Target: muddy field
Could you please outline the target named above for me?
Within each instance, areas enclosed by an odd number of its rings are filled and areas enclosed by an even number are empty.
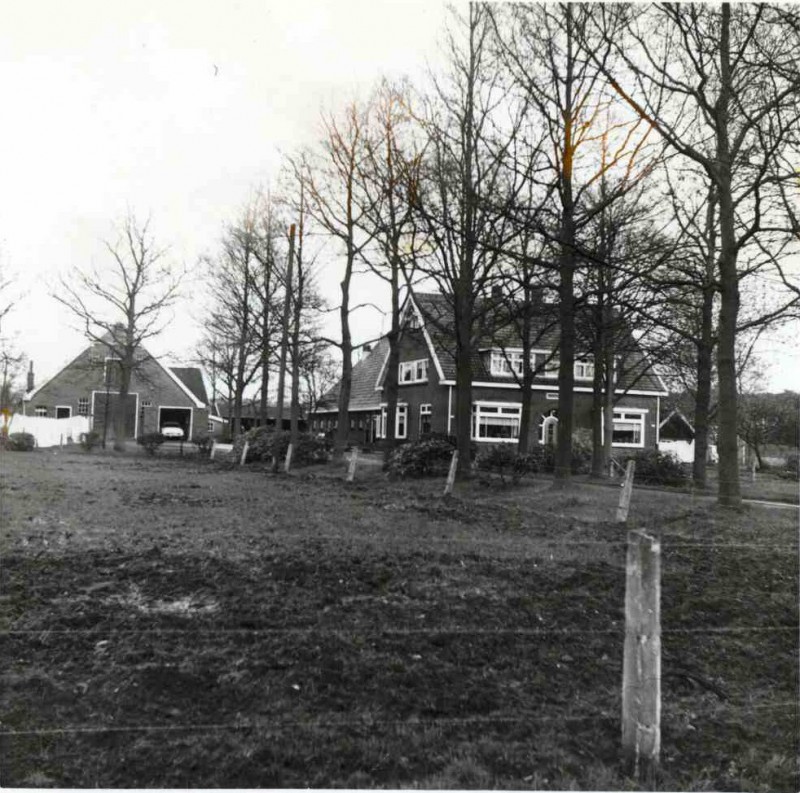
[[[473,483],[459,486],[453,499],[440,498],[441,482],[391,483],[376,470],[350,486],[328,468],[281,477],[189,459],[43,452],[0,455],[2,647],[0,785],[8,786],[193,787],[383,787],[636,789],[619,771],[620,695],[623,638],[624,532],[611,523],[617,490],[587,487],[565,494],[551,493],[544,479],[513,490]],[[709,501],[646,491],[634,494],[631,522],[661,536],[663,544],[663,692],[662,789],[790,791],[798,789],[798,588],[797,511],[750,507],[739,513],[719,512]]]

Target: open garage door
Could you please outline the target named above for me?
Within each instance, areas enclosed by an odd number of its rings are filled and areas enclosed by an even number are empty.
[[[167,407],[161,406],[159,410],[158,424],[160,432],[164,432],[165,428],[178,426],[183,432],[183,440],[190,440],[192,437],[192,408],[180,407]]]

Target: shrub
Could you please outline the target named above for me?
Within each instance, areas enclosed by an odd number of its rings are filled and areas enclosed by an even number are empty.
[[[800,454],[793,452],[788,454],[784,466],[786,471],[793,474],[796,478],[800,470]]]
[[[551,445],[536,445],[524,456],[525,462],[518,465],[525,465],[528,473],[553,473],[555,469],[555,447]],[[587,446],[579,437],[573,437],[571,467],[571,472],[575,474],[581,474],[590,472],[592,455],[591,446]]]
[[[454,447],[449,441],[438,438],[431,438],[405,444],[393,450],[388,460],[387,469],[391,475],[403,477],[418,477],[439,476],[447,473],[449,465],[453,455]]]
[[[101,437],[99,433],[95,431],[91,431],[87,433],[82,433],[79,439],[79,442],[82,449],[87,452],[91,452],[101,441]]]
[[[271,427],[257,427],[240,436],[234,443],[233,456],[239,462],[246,441],[249,445],[245,462],[270,462],[274,455],[280,461],[284,461],[291,437],[291,432],[284,430],[277,430]],[[292,466],[300,466],[327,462],[329,458],[330,442],[324,438],[320,438],[307,433],[300,433],[297,446],[293,451]]]
[[[632,458],[635,462],[634,480],[642,484],[651,484],[671,486],[681,486],[687,481],[688,477],[687,471],[677,457],[671,454],[661,452],[655,449],[646,449],[623,457],[621,461],[624,465]]]
[[[144,449],[147,454],[151,456],[155,454],[159,447],[163,444],[166,439],[160,432],[153,432],[142,435],[137,441]]]
[[[515,483],[524,476],[541,470],[541,463],[540,456],[532,453],[521,455],[517,453],[515,447],[505,444],[498,444],[480,451],[476,459],[476,467],[480,470],[499,475],[504,485],[509,477]]]
[[[11,433],[8,437],[7,448],[11,451],[33,451],[35,447],[36,443],[34,435],[26,432],[19,432],[15,433]]]

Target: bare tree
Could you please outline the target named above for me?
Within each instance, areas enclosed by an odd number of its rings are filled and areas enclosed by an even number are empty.
[[[737,448],[736,338],[740,300],[739,252],[754,238],[760,236],[768,249],[770,236],[784,232],[789,224],[776,216],[783,210],[779,201],[781,189],[797,189],[794,169],[788,169],[782,148],[794,138],[800,117],[800,72],[796,55],[800,48],[800,12],[791,7],[749,3],[732,5],[726,2],[719,6],[694,4],[596,7],[592,10],[597,29],[617,56],[616,63],[593,56],[620,97],[677,152],[695,163],[706,173],[715,192],[720,249],[716,259],[720,295],[717,354],[719,397],[720,504],[734,506],[741,502]]]
[[[555,484],[562,487],[569,482],[571,470],[574,399],[574,369],[576,350],[576,280],[581,262],[579,255],[581,233],[603,209],[629,191],[648,173],[653,164],[643,154],[648,138],[647,128],[634,117],[626,117],[618,110],[611,114],[612,101],[600,72],[588,51],[603,62],[602,42],[587,40],[588,6],[575,4],[512,5],[505,14],[494,13],[504,64],[529,102],[549,144],[534,172],[544,190],[556,200],[547,221],[538,206],[528,220],[555,245],[559,319],[558,430],[555,465]],[[607,174],[615,174],[614,187],[599,200],[594,186]],[[600,156],[604,145],[611,155]]]
[[[294,163],[294,170],[300,174],[307,193],[308,215],[342,247],[344,258],[340,291],[339,313],[341,334],[340,340],[327,340],[341,350],[342,360],[341,384],[338,401],[338,421],[333,450],[334,459],[341,459],[346,445],[349,426],[348,415],[352,378],[352,339],[350,327],[350,287],[355,265],[364,250],[372,240],[362,232],[362,220],[366,208],[356,201],[359,176],[365,154],[367,119],[365,110],[353,102],[344,111],[340,119],[333,115],[324,116],[322,122],[324,136],[318,152],[311,152]]]
[[[129,214],[121,224],[119,236],[114,243],[104,242],[109,258],[107,266],[77,272],[70,278],[61,279],[59,291],[52,296],[71,311],[78,320],[87,339],[104,347],[116,364],[118,372],[118,399],[115,404],[113,419],[115,435],[114,449],[124,451],[126,412],[131,377],[136,369],[141,369],[145,358],[142,353],[143,343],[161,332],[165,326],[162,315],[177,300],[181,274],[175,272],[166,259],[166,251],[156,246],[149,228],[150,220],[140,223]]]
[[[464,17],[452,12],[457,31],[451,32],[447,42],[449,70],[445,78],[434,80],[434,91],[420,120],[427,139],[426,156],[419,188],[412,197],[417,220],[427,235],[427,256],[418,257],[418,272],[436,283],[448,307],[442,316],[426,316],[425,320],[451,339],[456,372],[455,438],[458,450],[458,472],[461,477],[469,474],[472,421],[472,361],[477,342],[488,323],[493,323],[498,301],[491,298],[491,290],[499,276],[503,253],[518,233],[512,221],[511,207],[515,205],[526,179],[513,168],[525,108],[515,103],[507,88],[492,44],[493,26],[490,12],[484,4],[472,4]]]
[[[418,192],[422,159],[422,147],[414,130],[410,92],[407,85],[393,85],[383,80],[368,107],[370,125],[365,145],[365,154],[360,168],[357,200],[363,208],[361,226],[374,243],[362,251],[361,257],[372,272],[388,284],[390,292],[390,327],[387,336],[389,346],[388,361],[384,379],[385,400],[387,404],[384,455],[387,460],[395,443],[396,418],[398,397],[398,378],[400,327],[400,294],[402,285],[413,283],[417,250],[422,242],[415,221],[412,196]]]

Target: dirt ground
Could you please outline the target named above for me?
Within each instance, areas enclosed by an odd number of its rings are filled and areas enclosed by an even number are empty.
[[[198,459],[43,451],[0,455],[2,672],[0,686],[0,785],[46,787],[381,787],[563,789],[637,789],[619,765],[625,530],[612,522],[618,491],[587,486],[556,494],[544,478],[509,490],[477,481],[458,485],[453,498],[441,498],[442,482],[388,482],[374,466],[349,486],[340,471],[322,467],[282,477]],[[798,512],[752,507],[722,512],[707,500],[635,490],[630,524],[662,538],[663,705],[661,789],[791,791],[798,789]]]

